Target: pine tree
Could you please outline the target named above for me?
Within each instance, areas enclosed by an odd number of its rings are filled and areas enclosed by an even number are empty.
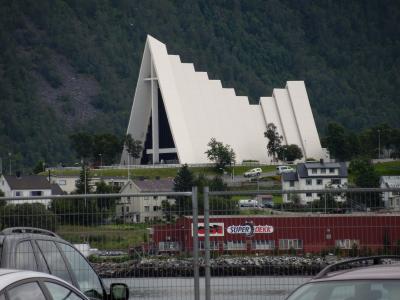
[[[194,187],[195,178],[192,172],[189,168],[187,164],[184,164],[178,171],[176,176],[174,179],[174,191],[179,191],[177,192],[184,191],[191,191],[192,187],[193,185]]]
[[[91,179],[90,171],[86,164],[84,163],[80,172],[79,179],[76,183],[76,193],[79,194],[90,194],[92,191],[92,186],[90,185]]]
[[[193,174],[185,163],[178,171],[176,176],[174,179],[174,191],[181,192],[187,191],[191,191],[192,188],[195,184],[195,178]],[[191,213],[192,207],[191,198],[186,196],[177,196],[176,199],[176,206],[177,214],[182,215]]]

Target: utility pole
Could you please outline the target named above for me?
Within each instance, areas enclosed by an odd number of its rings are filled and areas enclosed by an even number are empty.
[[[378,157],[380,160],[381,156],[380,153],[381,155],[380,146],[380,129],[378,129]]]

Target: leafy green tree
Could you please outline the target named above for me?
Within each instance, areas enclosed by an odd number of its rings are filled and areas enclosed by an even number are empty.
[[[379,176],[374,167],[370,159],[366,158],[359,158],[351,161],[349,166],[349,170],[350,174],[354,177],[354,182],[358,187],[367,188],[372,188],[379,187]]]
[[[211,179],[208,183],[210,191],[225,191],[229,188],[228,187],[226,183],[225,184],[221,176],[216,176]]]
[[[140,158],[143,147],[141,142],[132,138],[131,134],[127,134],[125,138],[125,146],[128,153],[133,159],[137,159]]]
[[[283,138],[277,131],[277,128],[274,123],[268,123],[267,125],[267,129],[264,135],[268,140],[267,146],[268,154],[273,157],[274,161],[278,155],[279,150],[281,147],[281,145]]]
[[[93,136],[93,148],[92,159],[97,162],[98,165],[102,164],[105,165],[110,165],[116,162],[116,158],[121,154],[122,149],[122,145],[120,140],[115,135],[111,134],[97,134]]]
[[[214,162],[215,164],[215,168],[217,172],[222,173],[225,166],[233,164],[235,162],[235,158],[236,156],[233,150],[229,145],[225,145],[221,142],[218,142],[215,138],[211,138],[210,142],[208,144],[209,149],[205,152],[206,153],[209,160]]]
[[[73,134],[70,136],[72,148],[73,148],[76,154],[76,157],[80,159],[84,159],[86,161],[92,157],[93,151],[93,136],[87,133],[83,132],[78,132],[80,133]]]
[[[38,174],[45,171],[45,162],[43,160],[39,160],[35,167],[34,166],[33,172],[34,174]]]
[[[295,144],[291,144],[289,145],[285,145],[281,146],[278,150],[278,158],[282,161],[294,161],[298,159],[302,159],[303,158],[303,154],[299,146]]]
[[[328,124],[326,141],[328,150],[329,150],[331,156],[339,160],[343,161],[348,159],[352,156],[348,151],[346,135],[344,127],[336,123]]]
[[[376,171],[370,159],[366,158],[359,158],[351,161],[349,167],[349,173],[354,179],[355,184],[359,187],[364,188],[375,188],[379,187],[379,176]],[[380,193],[376,192],[367,192],[361,193],[353,192],[355,193],[350,193],[345,197],[352,201],[352,198],[366,207],[382,207],[382,202]]]
[[[114,211],[116,202],[116,198],[114,197],[108,197],[106,198],[98,198],[97,201],[97,206],[99,210],[103,212],[106,211]],[[104,180],[100,180],[102,181],[95,183],[96,189],[96,194],[108,194],[119,193],[119,188],[105,183]]]

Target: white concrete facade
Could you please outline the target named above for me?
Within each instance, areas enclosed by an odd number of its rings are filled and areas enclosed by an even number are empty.
[[[148,35],[145,47],[127,130],[127,134],[131,134],[134,139],[145,143],[151,116],[152,124],[152,149],[147,149],[147,154],[152,155],[152,163],[160,163],[160,153],[176,153],[179,163],[209,163],[205,153],[207,145],[211,138],[231,146],[236,154],[236,161],[240,162],[244,160],[257,160],[263,163],[270,162],[271,158],[267,154],[267,139],[263,136],[268,123],[274,123],[284,139],[284,144],[296,144],[302,149],[304,157],[317,159],[326,158],[319,139],[304,82],[300,81],[288,81],[284,89],[274,89],[272,97],[261,97],[259,103],[251,106],[247,96],[237,96],[234,89],[223,87],[220,80],[210,80],[206,72],[197,72],[192,63],[182,63],[179,56],[168,54],[166,45]],[[159,148],[159,141],[158,104],[159,100],[163,102],[173,140],[174,147],[166,149]],[[136,163],[129,158],[125,148],[121,157],[121,164],[129,164]]]

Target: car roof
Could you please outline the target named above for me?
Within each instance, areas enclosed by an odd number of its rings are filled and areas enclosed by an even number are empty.
[[[320,278],[311,280],[310,282],[320,282],[333,281],[344,280],[342,281],[351,280],[381,280],[400,279],[400,264],[391,264],[389,265],[373,265],[373,266],[350,269],[329,273],[327,276]]]
[[[6,269],[0,269],[0,290],[1,290],[13,283],[26,279],[35,278],[45,278],[64,283],[72,290],[82,297],[84,295],[78,289],[74,287],[70,284],[58,277],[45,273],[24,270]]]

